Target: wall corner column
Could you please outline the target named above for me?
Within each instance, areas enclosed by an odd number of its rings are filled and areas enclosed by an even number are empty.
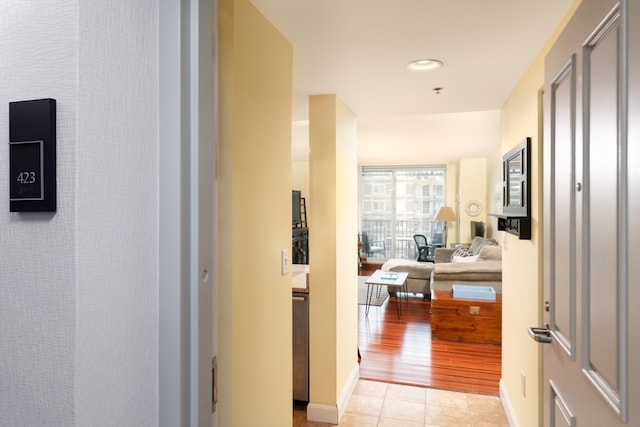
[[[336,95],[318,95],[309,98],[309,131],[310,149],[309,164],[310,198],[313,202],[309,211],[310,257],[310,403],[307,409],[308,420],[334,423],[338,422],[358,377],[357,350],[357,170],[357,118]]]

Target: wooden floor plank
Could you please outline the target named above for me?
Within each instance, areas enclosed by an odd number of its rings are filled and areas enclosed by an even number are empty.
[[[396,313],[395,299],[389,298],[381,307],[370,307],[369,316],[365,316],[365,306],[359,305],[359,346],[362,357],[360,365],[360,378],[393,383],[407,384],[455,391],[497,395],[499,391],[498,385],[501,375],[501,346],[497,344],[479,344],[444,341],[432,339],[430,321],[430,302],[422,300],[421,296],[412,296],[403,306],[403,317],[399,320]]]

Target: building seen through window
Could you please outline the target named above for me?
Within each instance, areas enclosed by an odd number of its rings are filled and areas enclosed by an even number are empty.
[[[360,193],[360,231],[365,243],[363,249],[364,255],[373,258],[401,258],[410,259],[418,257],[413,238],[413,234],[424,234],[430,242],[434,232],[442,232],[443,224],[434,219],[440,207],[445,206],[446,196],[446,166],[437,166],[390,167],[372,166],[363,166],[362,171]]]

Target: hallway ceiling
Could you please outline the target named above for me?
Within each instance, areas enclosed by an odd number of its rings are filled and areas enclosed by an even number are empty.
[[[402,163],[377,152],[387,152],[390,145],[397,152],[432,154],[421,163],[448,162],[463,156],[486,155],[501,144],[492,131],[484,139],[474,127],[476,123],[499,128],[499,110],[551,35],[573,0],[251,0],[255,5],[282,33],[294,46],[294,159],[305,155],[304,129],[308,118],[308,96],[318,94],[337,94],[359,118],[359,159],[369,163]],[[417,73],[408,71],[405,66],[410,61],[423,58],[437,59],[445,63],[439,70]],[[443,88],[438,95],[433,91],[436,87]]]

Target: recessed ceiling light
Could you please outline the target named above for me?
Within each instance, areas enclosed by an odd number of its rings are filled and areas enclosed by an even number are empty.
[[[411,61],[405,66],[411,71],[431,71],[440,68],[443,64],[441,61],[433,59],[421,59],[419,60]]]

